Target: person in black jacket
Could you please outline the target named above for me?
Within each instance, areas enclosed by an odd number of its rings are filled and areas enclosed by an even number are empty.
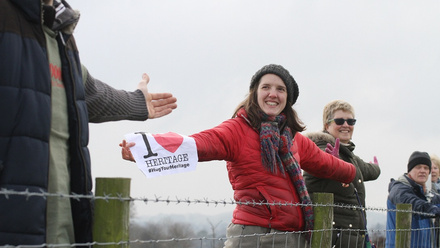
[[[313,141],[324,151],[329,144],[334,148],[336,139],[340,139],[339,158],[356,166],[356,175],[354,180],[350,183],[348,187],[344,187],[338,182],[333,180],[318,178],[306,172],[304,174],[305,181],[313,201],[313,192],[321,192],[334,193],[334,204],[344,205],[365,206],[365,199],[366,195],[364,182],[374,180],[378,178],[380,174],[380,169],[376,159],[374,163],[367,163],[353,153],[356,145],[351,141],[356,121],[353,107],[347,102],[340,100],[335,100],[330,102],[324,107],[323,116],[323,132],[309,133],[306,135]],[[343,207],[334,207],[334,229],[332,237],[332,244],[336,247],[356,247],[363,248],[365,241],[365,233],[356,230],[364,230],[366,226],[364,213],[358,209]]]
[[[79,13],[71,8],[65,1],[39,0],[2,0],[0,6],[0,191],[28,192],[89,195],[92,189],[92,182],[88,144],[88,123],[121,120],[145,120],[159,117],[169,114],[176,106],[176,99],[169,93],[149,93],[147,89],[148,75],[144,74],[137,90],[132,92],[117,90],[91,76],[87,69],[81,64],[72,32],[79,18]],[[54,197],[24,196],[16,195],[0,195],[0,245],[27,245],[84,243],[92,241],[92,205],[90,199],[84,198],[70,200],[65,197]]]

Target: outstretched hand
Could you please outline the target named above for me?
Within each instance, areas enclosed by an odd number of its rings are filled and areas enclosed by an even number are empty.
[[[337,158],[339,158],[339,152],[340,142],[339,138],[336,138],[335,144],[334,148],[330,143],[327,143],[327,148],[326,146],[325,152],[326,152],[332,155]]]
[[[130,147],[132,147],[136,144],[132,142],[128,143],[124,139],[119,145],[122,149],[121,151],[122,157],[124,160],[128,160],[134,162],[135,162],[135,160],[130,150]]]
[[[148,118],[151,119],[158,118],[166,115],[172,112],[172,110],[178,108],[176,103],[177,99],[170,93],[150,93],[148,90],[147,85],[150,79],[148,75],[145,73],[143,73],[141,82],[138,85],[138,89],[142,91],[145,97],[148,111]]]

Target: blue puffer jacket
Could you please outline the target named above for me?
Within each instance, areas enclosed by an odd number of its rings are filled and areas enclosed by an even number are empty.
[[[391,231],[396,229],[396,212],[391,210],[395,210],[397,204],[402,203],[412,204],[412,211],[435,214],[440,214],[440,208],[435,205],[440,203],[440,198],[436,194],[430,203],[425,195],[422,187],[407,176],[407,174],[403,174],[398,180],[391,179],[389,186],[389,195],[387,201],[387,206],[388,210],[387,214],[386,235],[386,248],[395,248],[395,231]],[[431,247],[431,229],[412,231],[411,236],[411,247],[416,248],[427,248]],[[411,229],[420,229],[432,227],[430,217],[426,215],[414,214],[412,216]]]
[[[46,192],[48,184],[49,143],[51,112],[51,79],[49,69],[45,37],[42,28],[42,0],[1,0],[0,6],[0,188],[17,191]],[[81,66],[73,37],[63,34],[65,45],[59,40],[63,77],[67,95],[70,133],[71,177],[71,189],[74,194],[91,194],[92,185],[89,152],[87,148],[88,140],[88,118],[81,72]],[[43,244],[46,238],[46,199],[41,197],[9,196],[0,195],[0,245]],[[92,206],[89,200],[71,200],[76,242],[81,243],[91,241]]]

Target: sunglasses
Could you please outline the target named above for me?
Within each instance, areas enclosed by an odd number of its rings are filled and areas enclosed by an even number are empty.
[[[343,125],[346,121],[347,123],[347,124],[351,126],[355,125],[356,121],[356,119],[351,119],[335,118],[337,119],[332,119],[327,122],[329,123],[333,121],[334,121],[336,125]]]

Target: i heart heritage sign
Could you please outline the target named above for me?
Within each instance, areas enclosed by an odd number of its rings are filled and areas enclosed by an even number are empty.
[[[196,143],[193,138],[170,132],[162,134],[153,134],[142,132],[137,132],[124,135],[128,143],[133,141],[136,145],[130,148],[137,165],[140,170],[149,178],[166,175],[191,171],[195,170],[198,160]]]

